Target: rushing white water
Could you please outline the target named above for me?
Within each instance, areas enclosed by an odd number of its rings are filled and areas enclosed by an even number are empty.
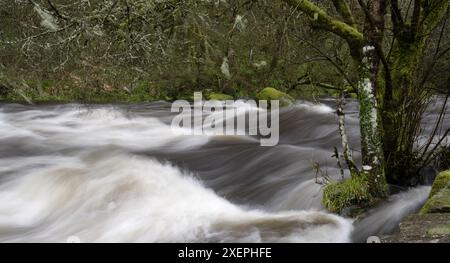
[[[427,197],[430,187],[422,187],[399,193],[368,213],[364,219],[356,222],[325,212],[321,204],[321,185],[316,184],[312,162],[318,162],[322,170],[335,179],[340,179],[340,172],[332,155],[333,147],[341,145],[334,112],[331,106],[299,101],[296,106],[280,111],[280,143],[274,147],[260,147],[258,137],[240,136],[183,136],[174,134],[169,126],[173,117],[168,103],[155,103],[125,106],[94,106],[68,105],[24,106],[13,104],[0,104],[0,242],[66,242],[75,239],[84,242],[335,242],[364,241],[368,236],[391,233],[405,216],[417,210]],[[351,149],[359,149],[359,132],[356,103],[348,103],[346,126]],[[356,162],[360,163],[360,156],[356,150],[354,156]],[[257,110],[242,102],[242,108]],[[426,118],[436,118],[431,114]]]
[[[69,236],[75,236],[86,242],[186,242],[223,241],[246,242],[326,242],[345,242],[352,227],[350,221],[335,216],[317,212],[300,212],[268,213],[261,211],[245,209],[232,204],[205,187],[190,175],[183,174],[176,167],[149,159],[120,153],[93,152],[70,159],[66,159],[41,169],[32,170],[1,185],[0,190],[0,241],[15,242],[64,242]],[[29,159],[28,163],[40,161]]]
[[[119,110],[113,107],[97,108],[90,109],[86,108],[70,108],[58,108],[50,110],[35,110],[23,111],[0,115],[0,129],[4,132],[0,135],[0,139],[5,140],[9,138],[14,139],[20,138],[25,140],[30,139],[35,144],[43,144],[53,150],[58,150],[69,147],[95,147],[109,145],[123,147],[130,149],[136,150],[160,147],[171,142],[176,142],[180,136],[174,136],[171,131],[170,126],[164,124],[158,119],[152,117],[148,118],[137,116],[126,116]],[[200,145],[207,142],[209,138],[197,136],[184,141],[184,144],[178,146],[187,147]]]
[[[61,107],[25,108],[13,106],[4,106],[0,113],[0,225],[0,242],[65,242],[75,236],[83,242],[348,242],[353,227],[351,220],[318,211],[304,211],[287,207],[289,211],[270,211],[260,206],[233,204],[202,183],[197,174],[175,166],[166,161],[139,153],[143,151],[161,151],[169,155],[175,152],[195,152],[211,140],[206,136],[174,136],[163,118],[150,115],[135,114],[112,107],[101,107],[89,109],[72,105]]]
[[[397,229],[400,221],[408,215],[418,210],[422,206],[429,194],[431,187],[429,186],[419,186],[421,187],[413,188],[392,196],[387,200],[387,202],[369,211],[369,215],[355,224],[356,230],[353,235],[353,240],[358,241],[363,241],[375,231],[378,235],[386,235],[391,233]]]

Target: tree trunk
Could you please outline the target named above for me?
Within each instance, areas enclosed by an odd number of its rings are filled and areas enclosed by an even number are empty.
[[[293,7],[303,12],[317,25],[347,41],[351,55],[360,68],[360,73],[357,91],[360,105],[360,121],[363,171],[352,172],[352,179],[328,185],[324,190],[324,203],[327,208],[337,211],[352,205],[365,205],[374,198],[387,196],[387,175],[390,182],[401,184],[411,184],[411,178],[417,178],[417,171],[413,170],[417,162],[414,150],[415,139],[420,127],[420,123],[428,95],[421,86],[414,83],[418,72],[417,66],[423,55],[427,39],[448,11],[449,0],[432,0],[414,1],[412,17],[405,17],[397,1],[377,0],[369,1],[357,0],[364,14],[364,32],[360,32],[354,16],[346,0],[332,0],[334,5],[342,20],[331,16],[313,1],[305,0],[283,0]],[[392,51],[386,54],[383,41],[386,28],[384,20],[389,7],[394,43]],[[369,192],[364,198],[352,190],[357,183],[364,193]],[[346,143],[347,137],[343,136],[343,148],[347,153]],[[343,114],[340,119],[340,131],[343,127]],[[380,73],[384,73],[384,77]]]
[[[417,181],[418,171],[415,169],[419,166],[416,156],[414,147],[415,139],[418,134],[426,101],[429,95],[425,90],[414,84],[417,79],[418,71],[417,67],[422,56],[424,43],[416,41],[410,42],[406,40],[398,39],[393,48],[391,66],[394,70],[392,72],[392,86],[386,86],[382,107],[383,111],[383,145],[387,168],[388,180],[391,183],[403,185],[414,185]]]
[[[426,43],[432,32],[440,23],[448,11],[449,0],[429,1],[414,1],[413,15],[407,22],[397,5],[391,5],[391,15],[395,42],[390,57],[389,64],[392,82],[385,82],[384,94],[381,94],[383,123],[383,145],[386,162],[386,170],[388,182],[403,185],[414,185],[418,183],[421,162],[415,148],[415,140],[420,131],[421,121],[430,93],[417,78],[420,71],[418,67],[424,54]]]
[[[343,150],[343,156],[347,166],[352,176],[358,174],[359,172],[353,160],[352,154],[349,146],[349,142],[345,126],[345,114],[344,109],[345,103],[345,98],[346,92],[342,90],[340,96],[337,109],[338,121],[338,126],[339,132],[341,139],[341,143]],[[339,161],[339,155],[336,147],[335,150],[335,154],[338,160],[338,163],[342,172],[342,168]],[[343,176],[343,171],[342,174]]]
[[[379,115],[376,94],[376,82],[378,70],[377,65],[377,55],[374,47],[370,45],[366,45],[363,49],[363,53],[362,63],[360,69],[360,80],[358,90],[358,98],[360,106],[360,125],[361,139],[362,161],[362,172],[368,178],[372,196],[376,197],[385,197],[387,190],[385,176],[385,162],[383,152],[381,131],[379,127]]]

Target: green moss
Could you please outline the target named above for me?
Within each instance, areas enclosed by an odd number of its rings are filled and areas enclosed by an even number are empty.
[[[434,213],[450,212],[450,170],[448,170],[443,172],[439,173],[434,182],[428,199],[424,206],[422,208],[420,212],[421,214]]]
[[[287,3],[296,8],[304,12],[311,18],[316,22],[323,26],[328,30],[333,32],[343,37],[349,41],[362,42],[364,38],[363,34],[361,33],[355,28],[345,23],[338,20],[332,19],[324,10],[313,3],[313,2],[305,0],[288,0]]]
[[[445,188],[449,188],[450,186],[450,170],[439,173],[436,177],[431,190],[429,198],[433,197],[436,194],[440,191]]]
[[[428,200],[422,208],[420,212],[420,214],[436,213],[450,213],[450,188],[446,188],[441,190],[436,194],[435,194],[429,199]]]
[[[427,234],[432,236],[439,235],[450,235],[450,225],[440,225],[435,227],[434,227],[428,230],[427,233]]]
[[[269,101],[274,100],[279,100],[280,104],[281,107],[288,106],[292,104],[295,101],[294,98],[287,94],[276,89],[271,87],[267,87],[260,91],[256,96],[258,100],[265,100]]]
[[[213,92],[207,95],[207,99],[210,100],[220,100],[218,101],[232,100],[234,99],[233,96],[221,93],[217,93]]]
[[[357,99],[358,97],[359,96],[355,93],[350,93],[348,96],[353,99]]]
[[[34,86],[30,85],[29,89],[22,87],[16,87],[11,89],[7,94],[3,94],[0,97],[0,101],[11,102],[40,104],[41,103],[62,103],[69,102],[92,103],[109,103],[113,102],[120,103],[133,103],[145,101],[154,101],[162,98],[153,95],[147,91],[149,90],[141,89],[135,90],[129,93],[124,90],[116,89],[109,91],[105,91],[86,88],[82,88],[72,85],[67,86],[63,85],[52,91],[42,84],[42,89],[39,89]]]
[[[167,99],[167,95],[165,91],[160,87],[150,82],[146,81],[142,81],[131,90],[130,94],[123,94],[128,96],[129,97],[124,100],[131,102],[139,102],[148,101],[163,100]]]
[[[330,211],[336,213],[341,213],[345,209],[354,206],[362,207],[373,202],[373,197],[370,192],[369,182],[365,175],[361,174],[340,182],[332,182],[326,185],[323,190],[323,198],[322,202],[325,207]]]

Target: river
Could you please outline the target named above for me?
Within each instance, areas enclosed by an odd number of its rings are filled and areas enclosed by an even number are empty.
[[[299,100],[293,107],[283,109],[280,114],[280,142],[275,147],[261,147],[257,138],[248,136],[185,136],[172,133],[170,126],[174,113],[170,112],[171,103],[161,102],[133,105],[81,105],[77,104],[26,106],[17,104],[0,104],[0,242],[66,242],[74,238],[82,242],[363,242],[369,236],[391,233],[405,216],[417,210],[428,196],[430,186],[423,186],[403,190],[369,212],[363,220],[356,221],[326,212],[321,205],[321,185],[316,183],[313,162],[318,162],[322,170],[335,179],[341,177],[332,150],[340,143],[333,100],[324,100],[319,104]],[[357,103],[350,101],[347,106],[346,123],[355,159],[359,161]]]

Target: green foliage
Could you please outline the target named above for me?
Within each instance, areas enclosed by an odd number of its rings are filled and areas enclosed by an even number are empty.
[[[349,208],[355,206],[359,207],[363,207],[373,202],[374,198],[371,194],[368,178],[365,175],[361,174],[360,175],[356,175],[349,179],[339,182],[331,182],[326,185],[323,190],[323,198],[322,202],[325,207],[330,211],[336,213],[342,213],[344,209]]]
[[[149,101],[162,100],[169,100],[167,95],[163,89],[162,89],[158,86],[150,82],[146,81],[141,81],[137,86],[131,90],[131,93],[129,98],[128,101],[136,103],[137,102]]]
[[[121,85],[117,86],[112,85],[112,80],[104,80],[101,82],[93,82],[88,78],[86,82],[79,76],[74,79],[70,79],[64,78],[57,81],[53,80],[31,78],[25,80],[21,78],[17,79],[8,79],[6,78],[0,79],[0,83],[6,83],[1,85],[0,96],[0,101],[13,101],[27,103],[67,102],[96,103],[135,103],[147,101],[166,100],[170,100],[165,89],[160,88],[150,81],[142,81],[137,83],[134,88],[127,88]]]
[[[207,99],[210,100],[220,100],[218,101],[232,100],[234,99],[233,96],[221,93],[217,93],[213,92],[207,95]]]

